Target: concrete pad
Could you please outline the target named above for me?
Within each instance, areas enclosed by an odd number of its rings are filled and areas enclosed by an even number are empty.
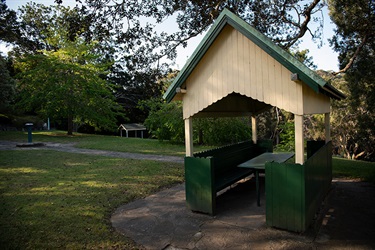
[[[266,227],[264,190],[262,190],[261,203],[260,208],[256,204],[255,181],[251,179],[234,187],[218,197],[217,204],[217,216],[213,216],[192,212],[186,208],[184,184],[178,185],[170,189],[165,190],[144,199],[133,202],[120,207],[116,210],[111,219],[111,223],[116,230],[131,238],[138,244],[147,249],[264,249],[272,249],[276,246],[287,245],[296,245],[309,248],[313,238]],[[264,189],[264,182],[262,188]]]

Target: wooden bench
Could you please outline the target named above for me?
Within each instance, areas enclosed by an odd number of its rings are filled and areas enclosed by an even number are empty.
[[[272,143],[270,147],[269,142],[266,146],[259,144],[255,144],[251,141],[248,141],[235,144],[197,153],[192,157],[185,157],[185,170],[186,192],[186,199],[188,208],[197,212],[207,213],[213,215],[216,213],[216,202],[217,192],[252,174],[253,170],[237,167],[238,165],[259,155],[264,152],[272,151]]]

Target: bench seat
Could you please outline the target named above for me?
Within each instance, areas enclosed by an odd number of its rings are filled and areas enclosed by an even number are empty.
[[[215,185],[216,189],[216,192],[218,192],[231,185],[253,174],[253,171],[248,169],[240,168],[230,171],[226,172],[220,176],[217,177]]]
[[[237,168],[238,165],[259,155],[264,152],[272,151],[272,144],[267,144],[266,148],[260,144],[255,144],[251,141],[247,141],[197,153],[192,157],[185,157],[185,170],[186,196],[187,206],[193,211],[207,213],[213,215],[216,213],[216,197],[218,192],[242,179],[246,178],[252,174],[252,170],[243,168]]]

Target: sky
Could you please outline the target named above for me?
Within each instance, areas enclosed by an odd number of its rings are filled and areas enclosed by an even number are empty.
[[[329,17],[327,7],[323,11],[324,22],[323,39],[323,46],[318,49],[318,44],[313,42],[310,35],[306,34],[302,42],[299,46],[299,50],[309,49],[309,55],[313,57],[313,61],[316,66],[317,64],[317,69],[331,70],[338,71],[338,66],[337,53],[333,52],[329,45],[328,39],[332,37],[334,33],[333,31],[334,27]],[[204,34],[191,39],[188,43],[188,46],[185,48],[179,47],[176,60],[175,68],[182,69],[182,68],[188,59],[193,53],[195,49],[203,38]],[[169,19],[164,24],[157,26],[161,31],[172,32],[177,30],[177,24],[174,23],[173,20]],[[6,0],[6,3],[9,8],[14,10],[30,1],[28,0]],[[47,5],[54,4],[54,0],[32,0],[36,3],[40,3]],[[75,0],[65,0],[62,2],[66,5],[75,6],[76,3]],[[10,48],[6,48],[4,44],[0,44],[0,51],[6,53]]]

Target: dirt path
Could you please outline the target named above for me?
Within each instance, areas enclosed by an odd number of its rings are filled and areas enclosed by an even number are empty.
[[[172,156],[160,155],[144,154],[123,152],[110,151],[89,149],[79,148],[75,147],[74,143],[67,144],[46,142],[44,146],[36,147],[17,147],[17,142],[10,141],[6,141],[0,140],[0,150],[39,150],[43,149],[59,151],[64,152],[84,154],[106,156],[108,157],[121,158],[138,159],[160,161],[167,162],[172,162],[183,163],[183,157]]]

